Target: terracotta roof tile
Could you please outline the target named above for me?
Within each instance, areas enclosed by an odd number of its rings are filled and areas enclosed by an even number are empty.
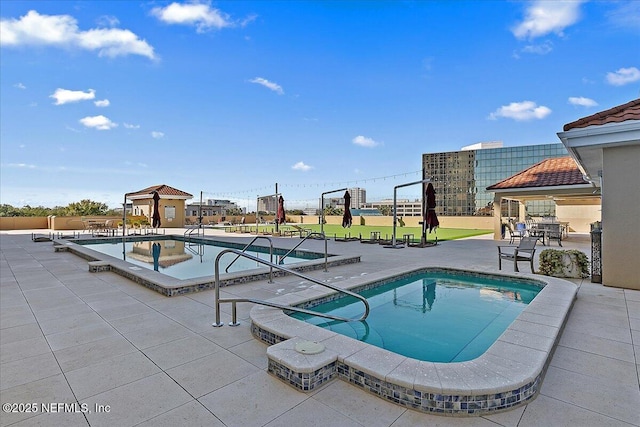
[[[568,157],[563,157],[546,159],[514,175],[488,187],[487,190],[509,189],[539,187],[547,187],[573,185],[590,184],[584,178],[576,163],[572,158]]]
[[[159,196],[174,196],[187,197],[191,198],[193,195],[177,189],[167,185],[162,184],[153,186],[128,194],[130,196],[136,196],[147,195],[151,196],[154,191],[158,191]]]
[[[640,98],[639,98],[632,101],[592,115],[585,117],[573,122],[564,125],[563,130],[566,131],[576,128],[581,128],[596,125],[601,125],[609,123],[614,123],[623,122],[629,120],[640,120]]]

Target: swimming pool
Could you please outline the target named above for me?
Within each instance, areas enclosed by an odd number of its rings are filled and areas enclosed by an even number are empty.
[[[270,307],[256,306],[250,311],[252,333],[254,337],[270,345],[267,350],[268,372],[300,391],[314,391],[333,379],[340,379],[386,400],[405,407],[428,413],[461,416],[474,416],[504,411],[527,403],[537,396],[546,370],[577,293],[577,286],[569,281],[546,276],[535,276],[524,273],[505,274],[459,270],[450,268],[426,267],[409,271],[400,266],[383,273],[376,273],[365,279],[355,277],[345,280],[341,287],[358,292],[426,273],[451,273],[455,275],[471,275],[481,280],[495,279],[540,287],[540,291],[483,353],[471,360],[444,363],[420,360],[402,355],[305,322],[288,315],[282,310]],[[274,298],[269,301],[296,307],[312,308],[340,297],[335,294],[317,289],[307,289],[303,291]],[[437,291],[431,309],[437,306],[446,293]],[[424,296],[427,308],[431,299]],[[453,334],[452,328],[442,326]],[[420,302],[417,309],[423,309]]]
[[[460,362],[474,359],[484,353],[541,290],[541,286],[525,282],[443,271],[422,273],[358,292],[367,298],[371,311],[366,320],[359,322],[347,322],[333,321],[300,313],[290,313],[292,317],[414,359],[435,362]],[[351,298],[341,298],[311,307],[304,307],[320,312],[354,319],[362,310],[362,304]]]
[[[169,238],[151,240],[119,242],[111,241],[82,244],[86,247],[107,255],[120,258],[132,264],[145,268],[154,270],[178,279],[188,279],[206,276],[214,274],[214,262],[217,256],[223,249],[236,248],[236,246],[214,241],[210,242],[194,242]],[[235,254],[227,254],[220,259],[220,271],[233,273],[261,267],[263,266],[246,258],[239,257],[234,263]],[[288,265],[308,260],[321,258],[324,254],[298,252],[294,255],[288,256],[283,260],[283,265]],[[268,248],[256,246],[251,246],[247,253],[262,259],[269,261],[270,257]],[[273,262],[278,264],[279,256],[286,252],[275,249],[274,253]]]
[[[180,235],[152,235],[148,236],[128,236],[123,245],[123,238],[89,238],[73,240],[58,239],[53,242],[55,252],[68,252],[87,260],[89,271],[94,272],[110,271],[125,277],[141,285],[167,296],[174,296],[211,289],[215,287],[215,267],[213,259],[220,250],[229,249],[242,250],[250,239],[244,238],[203,237],[187,239]],[[329,254],[326,261],[323,253],[308,250],[301,247],[291,252],[288,268],[297,271],[309,271],[360,262],[360,255],[341,255]],[[223,262],[231,262],[236,254],[228,253],[221,257],[220,286],[225,286],[272,278],[285,275],[283,271],[262,266],[244,264],[245,269],[241,270],[236,265],[244,259],[240,257],[227,274]],[[285,255],[289,249],[273,247],[274,261],[277,255]],[[266,251],[268,260],[268,248],[256,245],[252,250],[251,255]],[[179,266],[173,274],[184,278],[175,277],[165,274],[166,268]],[[186,259],[192,260],[195,264],[184,268]],[[293,247],[296,242],[287,240],[285,244]],[[154,259],[154,247],[158,258],[157,264]]]

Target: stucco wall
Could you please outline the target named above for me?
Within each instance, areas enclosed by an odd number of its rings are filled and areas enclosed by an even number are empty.
[[[0,217],[0,230],[17,230],[40,229],[49,229],[48,218],[46,217]]]
[[[601,207],[600,198],[594,198],[579,204],[575,201],[571,201],[571,205],[564,201],[556,201],[556,215],[560,221],[564,221],[569,222],[569,232],[590,233],[590,225],[594,222],[601,220]]]
[[[603,149],[602,219],[602,263],[603,285],[620,287],[640,290],[640,229],[639,225],[640,209],[640,146],[608,148]]]

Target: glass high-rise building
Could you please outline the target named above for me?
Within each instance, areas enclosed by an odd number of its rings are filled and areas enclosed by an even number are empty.
[[[436,214],[448,216],[493,216],[494,193],[486,191],[487,187],[511,176],[547,158],[563,157],[569,155],[562,143],[509,147],[502,147],[500,143],[489,143],[470,146],[459,151],[422,154],[423,178],[431,178],[436,194],[437,202]],[[527,215],[534,216],[555,215],[555,203],[551,201],[532,201],[525,204]],[[509,210],[506,201],[502,207],[504,216],[517,215],[518,209],[515,201]]]

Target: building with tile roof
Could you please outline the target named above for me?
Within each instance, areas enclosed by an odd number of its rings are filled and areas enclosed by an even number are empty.
[[[640,98],[618,106],[587,116],[565,125],[558,136],[571,156],[576,162],[584,177],[600,190],[602,195],[601,208],[602,221],[601,266],[602,281],[604,285],[640,290],[640,209]]]
[[[161,228],[175,228],[184,227],[185,223],[185,205],[187,200],[191,199],[194,195],[164,184],[147,187],[147,188],[125,194],[125,199],[132,201],[132,207],[131,214],[134,216],[146,216],[151,224],[152,220],[154,199],[153,198],[154,192],[157,192],[160,197],[159,204],[159,210],[161,217]]]

